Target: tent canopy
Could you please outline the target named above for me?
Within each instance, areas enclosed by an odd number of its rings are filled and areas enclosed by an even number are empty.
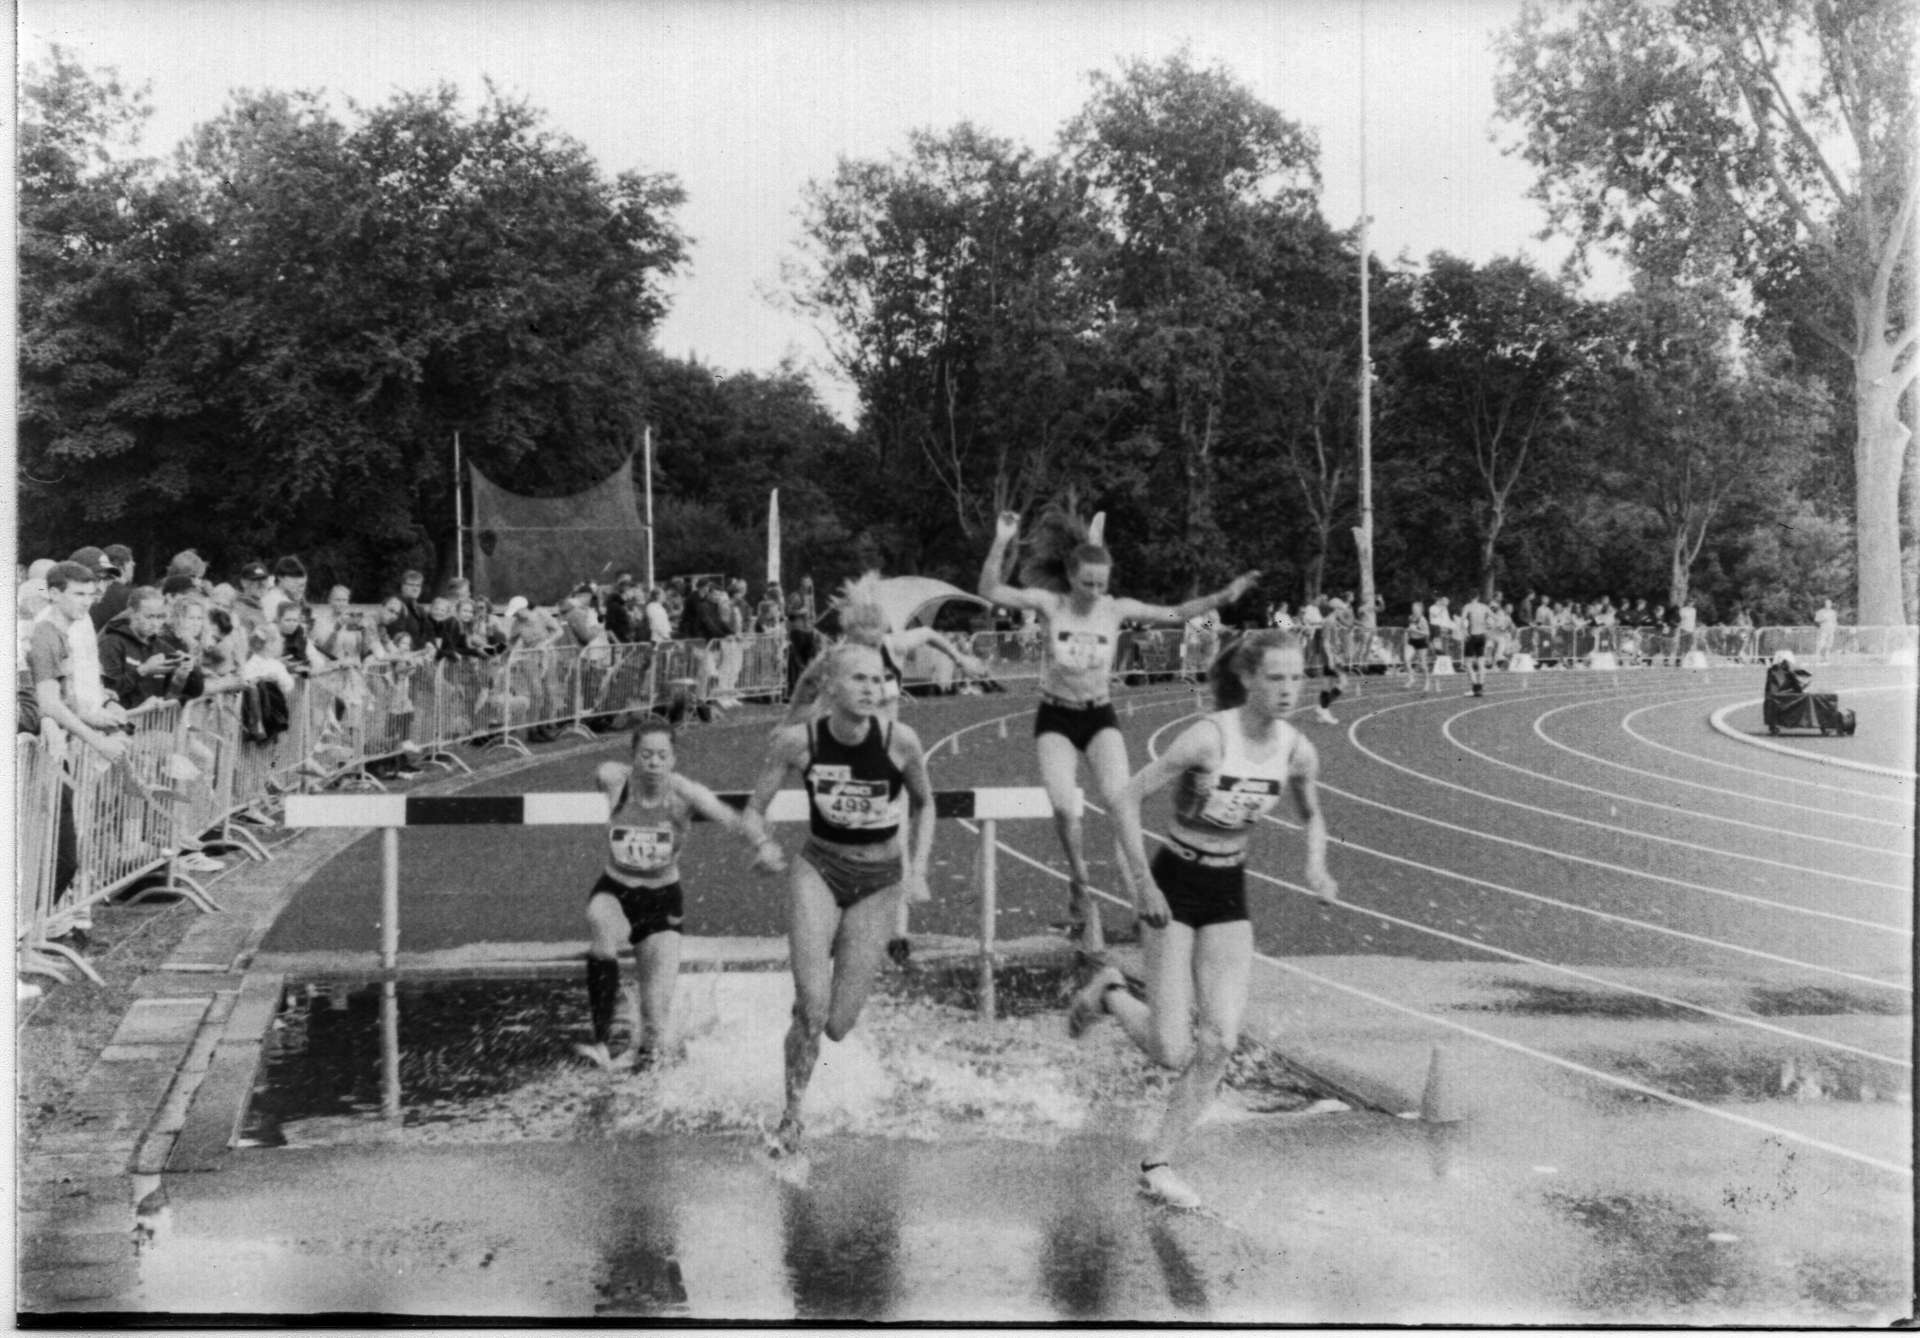
[[[883,579],[879,584],[879,602],[894,629],[904,629],[921,621],[931,623],[940,605],[952,600],[961,600],[985,608],[991,608],[987,601],[972,593],[933,578],[908,576]]]

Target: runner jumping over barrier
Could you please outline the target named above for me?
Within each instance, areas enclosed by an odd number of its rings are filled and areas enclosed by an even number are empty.
[[[1078,1037],[1105,1014],[1116,1018],[1132,1041],[1155,1062],[1179,1072],[1166,1112],[1140,1166],[1142,1192],[1174,1207],[1198,1207],[1201,1197],[1170,1168],[1214,1097],[1237,1042],[1248,993],[1253,951],[1244,870],[1250,828],[1289,792],[1306,829],[1306,882],[1318,896],[1333,901],[1339,890],[1326,868],[1327,829],[1317,796],[1318,758],[1312,743],[1282,718],[1295,706],[1306,673],[1297,638],[1269,629],[1230,643],[1211,669],[1215,711],[1190,727],[1123,787],[1114,810],[1143,940],[1148,1000],[1133,998],[1117,968],[1105,967],[1075,996],[1068,1014],[1068,1034]],[[1176,783],[1169,839],[1150,864],[1145,853],[1141,810],[1144,797]]]
[[[884,666],[875,647],[845,642],[827,651],[820,681],[825,715],[775,730],[765,765],[747,805],[751,822],[761,823],[782,782],[792,773],[801,778],[809,798],[810,837],[790,867],[789,942],[796,997],[785,1045],[785,1106],[768,1151],[777,1158],[794,1156],[801,1150],[803,1101],[819,1055],[821,1036],[838,1042],[852,1031],[875,981],[902,896],[925,900],[935,814],[924,749],[913,729],[888,717],[883,708]],[[902,794],[910,810],[907,840],[901,841]]]
[[[1082,816],[1073,799],[1079,755],[1086,755],[1098,800],[1111,810],[1130,772],[1125,741],[1111,702],[1111,682],[1120,626],[1125,621],[1184,623],[1190,617],[1236,602],[1258,578],[1259,572],[1244,573],[1221,590],[1168,607],[1108,594],[1113,561],[1103,542],[1103,514],[1086,525],[1064,508],[1053,507],[1043,514],[1031,557],[1022,566],[1020,587],[1002,579],[1008,549],[1020,531],[1018,513],[1002,512],[979,578],[978,593],[995,606],[1034,611],[1044,624],[1045,645],[1034,730],[1039,763],[1069,867],[1069,933],[1089,955],[1105,950],[1101,918],[1089,892]]]
[[[585,912],[592,937],[585,968],[593,1040],[575,1049],[606,1071],[644,1067],[663,1056],[671,1038],[671,1014],[679,967],[684,909],[678,858],[695,817],[724,824],[756,848],[755,868],[774,873],[785,868],[783,853],[755,813],[738,814],[705,786],[676,772],[674,726],[657,716],[643,719],[633,730],[631,764],[605,762],[596,769],[596,779],[611,807],[604,868],[591,890]],[[618,1059],[608,1054],[611,1028],[620,986],[619,945],[623,934],[633,946],[639,990],[639,1029]]]

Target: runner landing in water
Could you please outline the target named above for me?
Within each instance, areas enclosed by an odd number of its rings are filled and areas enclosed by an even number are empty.
[[[703,785],[676,772],[675,729],[665,719],[648,716],[633,729],[631,763],[606,762],[597,767],[596,780],[607,795],[612,809],[603,873],[591,889],[586,911],[591,935],[586,972],[593,1041],[576,1047],[583,1056],[606,1070],[642,1067],[663,1056],[672,1039],[672,1012],[684,923],[684,904],[678,861],[693,819],[699,814],[736,832],[757,849],[756,868],[775,873],[785,866],[780,846],[767,834],[759,813],[738,814]],[[616,1059],[609,1052],[612,1022],[620,990],[619,945],[624,935],[634,948],[639,988],[639,1026],[628,1049]]]

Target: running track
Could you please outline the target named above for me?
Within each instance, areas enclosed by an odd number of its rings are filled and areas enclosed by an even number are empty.
[[[1757,696],[1754,679],[1645,671],[1497,676],[1486,699],[1468,699],[1460,676],[1426,696],[1374,679],[1339,707],[1339,727],[1300,722],[1319,748],[1340,904],[1326,905],[1304,893],[1297,829],[1284,809],[1256,842],[1251,866],[1257,948],[1272,968],[1299,970],[1340,989],[1340,959],[1392,957],[1529,966],[1550,971],[1571,990],[1610,991],[1688,1007],[1712,1039],[1785,1041],[1881,1072],[1881,1086],[1910,1091],[1914,783],[1884,765],[1912,755],[1912,675],[1860,670],[1833,684],[1862,715],[1861,739],[1782,739],[1808,756],[1757,748],[1712,730],[1710,716]],[[582,900],[598,868],[597,834],[578,829],[454,829],[406,832],[403,843],[403,951],[428,951],[478,943],[548,943],[583,939]],[[1035,783],[1029,695],[910,701],[906,716],[930,746],[938,788]],[[378,842],[362,840],[324,868],[296,897],[263,947],[269,952],[376,947]],[[720,831],[697,830],[685,868],[691,933],[781,935],[782,883],[749,873],[745,854]],[[1064,873],[1050,823],[1000,824],[1001,937],[1038,932],[1064,909]],[[970,823],[945,822],[936,845],[935,904],[916,910],[916,931],[971,936],[978,916],[973,877],[979,839]],[[721,790],[749,786],[768,721],[759,719],[695,728],[682,740],[681,770]],[[1166,687],[1127,694],[1121,711],[1135,766],[1193,718],[1191,691]],[[590,788],[593,765],[618,751],[612,743],[474,786],[474,794]],[[1727,999],[1727,987],[1820,992],[1835,1014],[1879,1015],[1898,1026],[1845,1027],[1831,1017],[1763,1016]],[[1117,894],[1107,822],[1096,812],[1088,821],[1096,884]],[[1512,1049],[1493,1017],[1466,1029]],[[1882,766],[1877,772],[1828,764],[1851,753]],[[1857,1159],[1901,1175],[1905,1167],[1862,1152]],[[1108,910],[1111,929],[1128,920],[1116,894]],[[1757,712],[1735,709],[1727,718],[1757,729]],[[1148,811],[1150,831],[1165,817],[1163,800]],[[1353,992],[1390,1012],[1395,1001]]]

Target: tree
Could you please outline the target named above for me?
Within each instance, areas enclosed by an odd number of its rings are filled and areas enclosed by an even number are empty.
[[[898,564],[914,571],[939,566],[952,551],[972,554],[996,512],[1054,491],[1090,406],[1089,356],[1083,337],[1094,320],[1091,299],[1072,259],[1085,225],[1080,205],[1052,162],[964,123],[942,134],[915,132],[905,153],[883,161],[842,161],[831,179],[806,190],[802,252],[786,274],[793,303],[822,322],[835,360],[858,389],[876,513],[893,519],[880,543]]]
[[[1099,232],[1085,262],[1098,273],[1109,316],[1100,327],[1118,389],[1130,401],[1118,444],[1161,462],[1149,484],[1157,496],[1178,499],[1175,523],[1149,536],[1144,548],[1151,569],[1181,573],[1188,590],[1225,572],[1230,563],[1216,512],[1216,454],[1248,407],[1228,399],[1253,345],[1277,249],[1292,245],[1295,232],[1325,230],[1317,215],[1317,145],[1311,134],[1256,98],[1221,69],[1197,69],[1182,52],[1156,65],[1129,62],[1117,76],[1095,75],[1093,97],[1062,133],[1063,152],[1094,203]]]
[[[1519,487],[1541,468],[1541,450],[1568,442],[1569,389],[1584,355],[1580,305],[1559,286],[1518,260],[1497,259],[1482,267],[1437,253],[1416,287],[1411,331],[1402,365],[1421,418],[1454,463],[1478,543],[1477,579],[1484,598],[1493,595],[1498,574],[1498,544],[1520,496]]]
[[[1582,0],[1578,5],[1531,2],[1501,43],[1505,69],[1497,90],[1503,115],[1525,128],[1520,150],[1539,171],[1535,194],[1584,247],[1617,243],[1640,268],[1664,274],[1728,262],[1767,310],[1790,319],[1846,360],[1852,371],[1859,618],[1868,624],[1902,622],[1899,498],[1911,433],[1900,420],[1901,397],[1920,372],[1913,298],[1917,193],[1913,83],[1914,6],[1906,0]]]
[[[1692,568],[1715,528],[1740,497],[1781,500],[1791,495],[1805,462],[1801,443],[1821,431],[1828,402],[1824,387],[1791,372],[1780,349],[1742,347],[1740,322],[1725,295],[1645,280],[1607,311],[1608,337],[1583,405],[1588,445],[1598,451],[1611,492],[1632,500],[1653,516],[1668,570],[1667,602],[1674,607],[1686,602]]]
[[[46,61],[28,66],[22,81],[19,157],[19,390],[18,425],[21,542],[32,554],[63,553],[85,543],[126,542],[145,558],[153,525],[189,491],[193,478],[158,443],[163,423],[181,411],[179,400],[144,375],[149,349],[171,324],[178,299],[170,259],[183,238],[176,199],[156,180],[153,161],[137,155],[142,128],[150,113],[145,89],[129,90],[110,72],[90,73],[57,46]]]

